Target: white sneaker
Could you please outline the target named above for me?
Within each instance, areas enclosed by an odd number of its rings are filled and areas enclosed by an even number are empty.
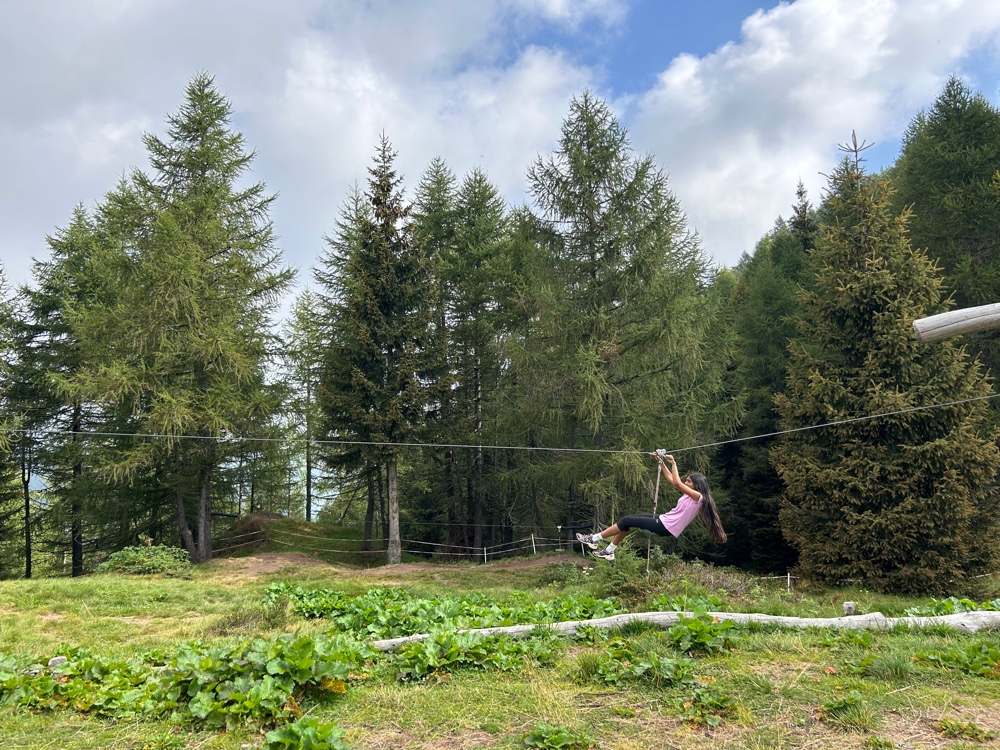
[[[598,544],[592,541],[590,535],[585,535],[580,533],[576,533],[576,539],[580,544],[589,549],[594,550],[598,549]]]
[[[596,558],[612,562],[615,560],[615,550],[603,549],[591,553]]]

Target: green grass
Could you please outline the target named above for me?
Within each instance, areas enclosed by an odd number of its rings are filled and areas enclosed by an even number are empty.
[[[1000,747],[993,731],[1000,729],[1000,679],[969,674],[956,667],[913,658],[918,653],[986,643],[1000,646],[998,633],[967,635],[941,629],[865,632],[826,630],[779,630],[769,627],[734,628],[728,648],[697,656],[697,682],[667,685],[627,675],[614,685],[598,679],[599,667],[613,647],[670,659],[682,659],[664,632],[634,625],[613,633],[589,633],[586,638],[563,641],[552,663],[542,667],[528,659],[513,672],[466,668],[437,672],[421,682],[398,682],[391,666],[375,667],[351,678],[346,693],[304,705],[309,715],[341,725],[350,744],[365,748],[517,748],[540,723],[597,739],[598,747],[619,750],[664,746],[679,748],[876,748],[902,741],[914,748]],[[601,594],[609,572],[574,575],[564,557],[552,556],[534,567],[458,564],[369,570],[311,565],[249,575],[240,562],[213,561],[184,578],[112,576],[0,582],[0,653],[31,653],[45,660],[62,644],[89,648],[98,654],[124,656],[152,648],[170,649],[185,641],[245,638],[289,631],[316,635],[330,629],[326,620],[300,620],[281,605],[264,606],[260,600],[267,585],[280,580],[359,595],[374,585],[403,585],[411,597],[442,598],[482,592],[502,602],[526,596],[543,601],[573,593]],[[266,746],[257,728],[218,733],[179,721],[100,720],[66,709],[48,713],[18,711],[0,707],[0,732],[4,748],[211,748],[247,750]],[[661,595],[720,598],[723,609],[804,616],[838,616],[843,600],[857,601],[862,610],[896,613],[929,600],[881,596],[858,590],[798,591],[770,590],[737,572],[709,570],[709,566],[672,563],[664,572],[632,590],[636,605]],[[720,722],[717,728],[681,716],[697,716],[700,705]],[[934,726],[952,727],[950,736]]]

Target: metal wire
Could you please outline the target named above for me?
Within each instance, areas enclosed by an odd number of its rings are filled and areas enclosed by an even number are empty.
[[[62,430],[35,430],[24,428],[15,428],[5,431],[12,434],[80,436],[85,437],[128,437],[148,439],[191,440],[212,440],[220,442],[294,442],[326,445],[410,448],[446,448],[488,450],[531,451],[566,453],[632,455],[649,453],[652,451],[638,450],[500,445],[403,442],[386,442],[340,439],[310,440],[306,438],[280,437],[175,435],[160,433],[89,432]],[[779,436],[783,435],[942,408],[989,400],[1000,397],[1000,393],[930,405],[911,407],[894,411],[837,420],[825,423],[706,443],[698,445],[668,449],[669,453],[678,453]]]

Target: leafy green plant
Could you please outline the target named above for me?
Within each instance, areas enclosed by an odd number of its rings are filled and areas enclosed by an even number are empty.
[[[954,644],[945,650],[927,650],[919,652],[915,657],[919,660],[923,660],[942,666],[955,668],[972,675],[1000,678],[1000,647],[988,642],[972,643],[965,647]]]
[[[290,724],[275,730],[268,732],[265,736],[267,750],[349,750],[350,746],[342,740],[343,730],[333,723],[321,721],[313,717],[303,717]]]
[[[953,596],[940,600],[932,599],[929,604],[905,609],[904,614],[911,617],[926,616],[937,616],[955,614],[981,610],[988,611],[1000,611],[1000,598],[978,604],[974,601],[963,598],[957,598]]]
[[[698,685],[690,696],[680,701],[680,717],[682,721],[716,727],[720,725],[722,720],[720,715],[729,711],[735,703],[734,699],[723,694],[712,686],[710,680],[701,676],[698,680]]]
[[[420,598],[411,595],[401,587],[375,587],[358,596],[349,596],[343,592],[320,589],[309,590],[283,583],[270,585],[265,593],[264,602],[274,602],[286,597],[294,614],[308,618],[329,618],[338,631],[354,634],[358,637],[388,638],[421,633],[527,624],[541,624],[567,620],[585,620],[618,614],[623,611],[610,599],[599,599],[584,595],[570,595],[547,601],[525,600],[502,604],[486,596],[471,594],[462,597]]]
[[[935,723],[935,729],[943,735],[953,737],[957,737],[972,740],[978,742],[986,742],[996,738],[997,732],[982,729],[972,722],[959,722],[943,718]]]
[[[98,573],[117,573],[139,575],[159,574],[176,575],[189,572],[192,567],[187,551],[179,548],[158,545],[154,546],[138,546],[128,547],[113,553],[96,568]]]
[[[896,748],[896,744],[891,741],[875,735],[873,735],[866,738],[864,745],[867,750],[893,750]]]
[[[713,595],[689,595],[685,594],[673,595],[664,594],[653,598],[650,603],[652,608],[657,611],[672,612],[704,612],[719,608],[724,604],[723,600]]]
[[[400,648],[395,657],[395,663],[398,679],[406,681],[422,680],[432,674],[448,672],[461,667],[489,668],[506,671],[522,668],[526,663],[549,664],[556,658],[557,642],[553,636],[540,634],[524,640],[515,640],[508,637],[498,636],[485,637],[481,635],[445,632],[423,640],[409,643]]]
[[[525,736],[523,740],[523,745],[528,748],[534,748],[540,750],[588,750],[594,746],[592,738],[584,731],[576,731],[560,726],[554,726],[539,722],[531,733]]]
[[[864,649],[870,649],[876,638],[870,631],[834,628],[824,630],[819,640],[819,644],[831,650],[839,650],[843,648],[860,647]]]
[[[732,647],[738,639],[736,635],[730,632],[734,626],[733,622],[714,619],[704,614],[689,618],[680,615],[680,621],[666,631],[666,639],[680,650],[690,654],[698,653],[707,654],[719,653]]]
[[[695,684],[694,670],[698,663],[688,658],[674,659],[665,657],[651,650],[642,655],[636,655],[623,640],[618,639],[610,642],[604,654],[596,658],[586,655],[580,657],[577,662],[577,678],[585,682],[593,681],[617,685],[636,682],[650,682],[658,687],[675,686]]]
[[[838,695],[824,702],[821,706],[822,715],[826,717],[839,714],[850,707],[860,704],[862,698],[860,692],[856,690],[852,690],[847,693],[842,695]]]

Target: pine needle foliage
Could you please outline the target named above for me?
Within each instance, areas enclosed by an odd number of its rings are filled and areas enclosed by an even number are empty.
[[[276,396],[265,381],[272,311],[294,275],[282,266],[268,213],[273,200],[262,183],[240,186],[254,155],[245,150],[242,135],[229,129],[232,107],[206,74],[199,74],[189,83],[181,110],[169,118],[167,140],[148,133],[144,138],[152,169],[149,174],[136,170],[109,195],[99,211],[100,249],[94,260],[114,294],[100,303],[72,309],[71,323],[79,335],[87,366],[78,376],[63,379],[64,391],[106,406],[127,419],[131,431],[164,437],[128,441],[106,455],[101,467],[106,477],[133,484],[148,478],[171,495],[181,538],[194,563],[212,557],[211,514],[218,481],[225,482],[224,468],[238,450],[225,436],[259,434],[268,424],[276,406]]]
[[[849,579],[880,590],[906,592],[945,592],[974,575],[993,571],[997,562],[997,501],[992,490],[1000,460],[992,431],[985,427],[986,403],[977,401],[799,432],[785,437],[771,455],[785,486],[780,520],[787,540],[800,551],[800,570],[807,577],[835,584]],[[918,344],[912,332],[912,320],[942,310],[942,281],[933,262],[909,245],[906,214],[890,210],[890,185],[883,179],[865,174],[857,142],[831,178],[821,235],[811,256],[817,272],[816,289],[801,292],[802,315],[797,338],[791,343],[787,390],[775,398],[784,428],[791,429],[984,397],[992,392],[980,366],[954,343]]]
[[[327,432],[333,438],[375,443],[361,448],[348,446],[332,458],[335,463],[363,474],[385,466],[389,521],[388,563],[400,562],[398,478],[399,443],[419,441],[425,433],[427,410],[437,375],[431,344],[432,298],[426,256],[413,241],[409,205],[404,201],[402,180],[393,167],[397,155],[383,134],[369,170],[368,191],[354,195],[345,209],[324,261],[325,271],[317,277],[326,288],[330,345],[324,364],[321,397]]]
[[[731,352],[731,337],[713,328],[721,302],[707,293],[712,272],[695,236],[688,231],[679,203],[652,158],[633,154],[626,132],[606,103],[587,91],[572,101],[555,154],[532,164],[528,176],[537,214],[522,223],[521,235],[534,244],[535,256],[527,268],[523,295],[528,318],[520,336],[511,339],[509,349],[517,413],[532,421],[511,425],[512,439],[538,446],[651,450],[659,445],[683,446],[726,431],[734,414],[720,407],[723,368]],[[624,510],[651,510],[652,466],[637,455],[554,454],[527,467],[550,495],[566,497],[567,513],[582,512],[603,523]]]

